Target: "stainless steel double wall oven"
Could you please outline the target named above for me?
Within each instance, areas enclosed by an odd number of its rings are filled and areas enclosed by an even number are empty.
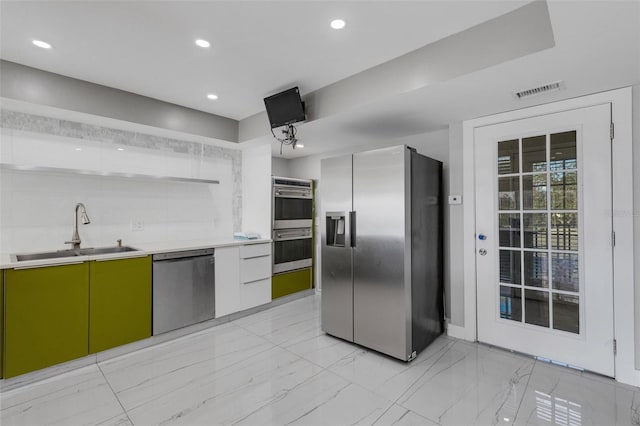
[[[273,177],[273,209],[272,214],[273,222],[272,238],[274,242],[273,259],[273,274],[312,267],[312,243],[313,201],[313,186],[311,180],[298,179],[279,177]]]

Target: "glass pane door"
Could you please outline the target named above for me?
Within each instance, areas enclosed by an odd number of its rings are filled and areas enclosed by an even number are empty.
[[[500,317],[506,320],[573,333],[580,334],[580,248],[578,184],[579,175],[576,142],[577,130],[556,133],[549,133],[498,142],[497,157],[497,170],[498,204],[497,218],[499,234],[499,295]]]

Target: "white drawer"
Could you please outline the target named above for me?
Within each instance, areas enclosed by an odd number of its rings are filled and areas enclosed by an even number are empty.
[[[271,255],[256,257],[245,259],[240,259],[240,279],[241,283],[245,283],[271,277],[272,266],[271,263]]]
[[[247,309],[271,302],[271,279],[270,277],[266,279],[241,284],[241,301],[242,309]]]
[[[244,259],[262,256],[266,256],[271,254],[271,243],[264,243],[260,244],[256,244],[246,245],[240,246],[240,258]]]

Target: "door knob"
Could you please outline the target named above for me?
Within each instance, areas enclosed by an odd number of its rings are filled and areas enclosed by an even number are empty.
[[[481,248],[480,250],[479,248],[479,254],[483,256],[485,256],[487,254],[487,250],[485,248]]]

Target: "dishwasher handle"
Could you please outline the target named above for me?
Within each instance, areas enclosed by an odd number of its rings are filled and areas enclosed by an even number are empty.
[[[176,252],[155,254],[151,257],[154,262],[159,261],[163,261],[204,256],[214,256],[214,249],[199,249],[197,250],[192,250]]]

